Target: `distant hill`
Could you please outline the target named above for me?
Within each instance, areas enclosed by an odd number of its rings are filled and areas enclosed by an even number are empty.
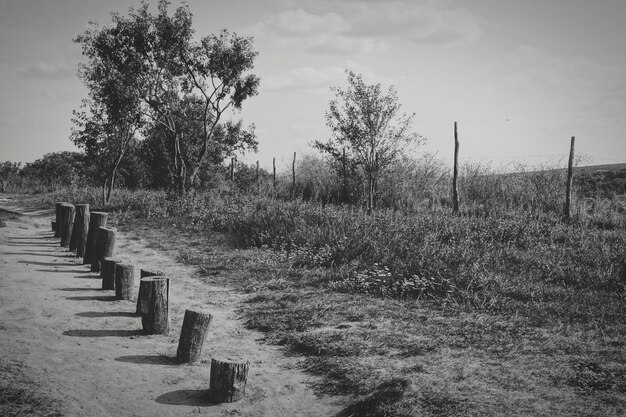
[[[580,171],[592,172],[603,171],[626,171],[626,162],[623,163],[613,164],[595,165],[579,167],[576,167],[575,170]]]
[[[580,195],[588,197],[600,196],[605,197],[612,197],[618,195],[626,195],[626,162],[617,164],[595,165],[575,168],[575,174],[574,178],[576,186]]]

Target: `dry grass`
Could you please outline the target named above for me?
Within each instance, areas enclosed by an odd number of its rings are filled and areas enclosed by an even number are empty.
[[[13,362],[0,358],[0,414],[4,417],[22,417],[26,416],[37,417],[59,417],[63,415],[60,411],[60,404],[55,400],[46,395],[41,388],[29,379],[21,363]]]
[[[178,202],[159,195],[141,194],[144,201],[126,194],[112,217],[125,230],[132,231],[159,248],[176,253],[180,261],[196,265],[200,279],[234,286],[250,295],[240,310],[249,327],[265,331],[267,343],[282,345],[286,353],[300,357],[303,369],[325,377],[314,387],[320,395],[349,394],[353,400],[340,415],[387,416],[550,416],[554,415],[619,416],[626,414],[626,237],[623,211],[604,218],[582,215],[570,223],[561,223],[555,213],[482,212],[453,217],[443,211],[415,218],[386,213],[370,218],[356,211],[245,197],[225,198],[195,196]]]
[[[623,300],[615,305],[612,314],[587,316],[570,303],[588,291],[569,291],[566,298],[559,292],[546,302],[526,300],[513,310],[492,311],[469,304],[431,299],[390,299],[366,294],[337,292],[327,285],[335,278],[329,269],[295,267],[271,251],[258,249],[234,250],[228,246],[228,237],[220,234],[198,235],[190,226],[182,233],[172,233],[182,227],[163,224],[159,229],[134,223],[125,226],[162,249],[178,253],[181,260],[197,266],[200,279],[237,286],[251,295],[241,309],[249,327],[265,331],[267,343],[283,345],[286,353],[300,357],[302,369],[325,378],[314,387],[319,395],[351,395],[353,400],[340,415],[345,416],[550,416],[554,415],[621,416],[626,410],[626,330]],[[589,306],[608,299],[592,297]],[[559,317],[565,311],[566,321]]]

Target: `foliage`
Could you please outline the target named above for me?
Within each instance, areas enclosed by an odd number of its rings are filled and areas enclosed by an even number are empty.
[[[197,186],[202,170],[206,176],[206,160],[220,162],[227,155],[239,149],[256,148],[254,125],[244,129],[241,122],[224,121],[224,113],[230,109],[240,110],[245,99],[257,94],[259,77],[248,73],[253,67],[257,52],[253,49],[252,38],[242,37],[224,30],[218,35],[207,36],[197,41],[193,38],[192,15],[187,5],[179,6],[172,15],[168,12],[168,0],[159,0],[157,13],[152,15],[146,2],[137,10],[130,8],[128,16],[113,14],[113,25],[104,27],[94,26],[76,39],[83,47],[83,52],[90,60],[89,66],[84,64],[82,73],[87,85],[99,93],[91,95],[93,100],[104,105],[117,127],[119,120],[129,121],[128,126],[135,126],[140,122],[147,124],[144,136],[157,135],[160,143],[167,142],[168,170],[168,181],[175,177],[177,190],[185,192],[188,181]],[[113,112],[108,108],[114,103]]]
[[[400,114],[401,106],[398,101],[397,91],[391,86],[387,92],[383,92],[380,84],[366,85],[361,75],[348,71],[348,88],[344,90],[336,87],[332,89],[336,97],[331,100],[326,116],[327,124],[332,129],[332,137],[325,143],[314,141],[314,147],[328,154],[341,165],[345,177],[347,171],[359,171],[367,185],[368,211],[374,207],[378,180],[380,175],[394,163],[406,147],[412,144],[419,144],[423,139],[411,130],[414,115]]]
[[[7,185],[11,183],[14,179],[18,173],[20,169],[21,163],[6,161],[0,164],[0,192],[5,192]]]

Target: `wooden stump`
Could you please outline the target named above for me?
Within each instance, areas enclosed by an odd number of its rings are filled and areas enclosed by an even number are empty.
[[[70,251],[76,251],[77,256],[82,257],[84,254],[84,250],[90,215],[89,210],[89,204],[80,204],[75,206],[75,211],[74,222],[69,247]]]
[[[244,397],[249,367],[249,362],[242,363],[230,362],[223,362],[212,358],[211,365],[210,377],[209,400],[215,403],[232,402],[240,400]]]
[[[130,300],[134,299],[134,267],[132,264],[124,263],[117,263],[115,266],[115,284],[116,298],[120,300]]]
[[[148,288],[148,284],[144,284],[142,279],[140,281],[138,293],[137,300],[136,314],[140,316],[146,311],[143,311],[147,305],[147,300],[146,300]],[[140,269],[140,279],[147,277],[162,276],[165,274],[161,271],[150,270]]]
[[[55,204],[55,216],[56,214],[55,220],[55,224],[56,226],[54,230],[55,234],[54,235],[55,238],[60,238],[61,236],[60,223],[61,225],[61,208],[62,202],[58,202],[56,203]]]
[[[147,286],[146,293],[142,306],[143,311],[142,316],[142,326],[144,331],[148,334],[168,334],[170,325],[169,310],[169,277],[145,277],[141,281],[143,285]]]
[[[104,259],[113,255],[115,241],[116,229],[114,228],[104,226],[100,226],[96,234],[96,243],[91,265],[91,272],[99,272],[100,270],[101,263]]]
[[[198,362],[201,358],[203,348],[212,319],[211,315],[190,310],[186,310],[180,336],[177,352],[177,358],[180,363],[188,363]]]
[[[102,290],[115,290],[115,280],[116,264],[120,263],[120,260],[108,257],[103,259],[101,266],[100,275],[102,278]]]
[[[106,226],[107,222],[108,213],[102,212],[91,212],[90,215],[88,231],[87,236],[87,240],[85,245],[85,249],[83,261],[83,264],[91,264],[92,262],[93,255],[95,251],[96,235],[99,226]]]
[[[65,203],[61,207],[61,240],[60,245],[63,247],[69,247],[69,242],[71,237],[73,225],[75,209],[74,205]]]

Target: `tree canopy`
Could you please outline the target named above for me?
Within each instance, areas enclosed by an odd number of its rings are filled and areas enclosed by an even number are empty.
[[[412,130],[412,124],[415,114],[402,113],[396,90],[392,85],[384,92],[380,83],[371,85],[365,83],[362,76],[347,70],[348,87],[344,89],[337,87],[331,88],[334,96],[326,113],[326,122],[332,133],[327,142],[315,141],[313,146],[329,155],[345,169],[350,169],[359,172],[367,186],[367,208],[371,211],[375,204],[377,182],[380,176],[403,152],[408,146],[420,144],[424,139]]]
[[[112,24],[107,26],[94,25],[74,40],[82,46],[87,62],[81,65],[80,74],[90,93],[85,106],[89,111],[78,112],[75,119],[79,128],[73,139],[88,152],[111,161],[108,177],[111,185],[117,167],[127,148],[132,145],[136,133],[140,128],[142,138],[159,131],[170,159],[168,166],[180,191],[186,191],[188,179],[192,185],[197,183],[200,171],[207,160],[218,160],[238,149],[255,149],[257,144],[253,126],[245,128],[241,121],[223,120],[226,110],[241,110],[244,100],[258,93],[259,77],[249,73],[254,67],[254,61],[258,53],[254,50],[252,38],[242,37],[223,29],[219,34],[196,39],[192,25],[192,15],[187,5],[182,5],[170,14],[168,0],[159,0],[157,14],[151,12],[147,3],[142,3],[138,9],[131,8],[127,16],[113,14]],[[95,134],[100,140],[88,139]]]

